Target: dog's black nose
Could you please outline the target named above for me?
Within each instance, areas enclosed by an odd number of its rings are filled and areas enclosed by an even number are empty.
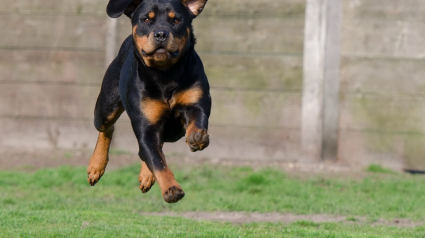
[[[154,34],[155,39],[160,42],[164,42],[168,37],[168,32],[161,30],[157,30],[159,31],[155,31]]]

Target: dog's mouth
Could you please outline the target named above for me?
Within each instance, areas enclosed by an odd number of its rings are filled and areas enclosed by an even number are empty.
[[[143,57],[147,57],[162,58],[174,58],[178,56],[179,54],[179,50],[174,51],[170,51],[161,46],[159,47],[150,52],[147,52],[142,49],[141,52]]]

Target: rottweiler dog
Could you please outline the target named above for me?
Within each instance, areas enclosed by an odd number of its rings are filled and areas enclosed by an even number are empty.
[[[132,29],[132,34],[127,37],[120,48],[118,55],[109,66],[104,77],[94,111],[94,124],[99,133],[97,143],[93,154],[90,160],[87,172],[90,185],[95,185],[104,173],[108,160],[109,149],[114,129],[114,124],[123,112],[127,112],[139,146],[139,154],[142,164],[139,176],[140,188],[143,193],[147,192],[157,180],[161,189],[164,201],[171,203],[176,202],[183,197],[184,193],[167,164],[162,149],[164,142],[174,142],[185,136],[191,151],[203,150],[209,143],[209,136],[207,132],[211,106],[211,100],[207,78],[200,58],[194,49],[195,39],[192,28],[192,20],[202,12],[207,0],[110,0],[107,7],[107,13],[112,19],[124,14],[131,19]]]

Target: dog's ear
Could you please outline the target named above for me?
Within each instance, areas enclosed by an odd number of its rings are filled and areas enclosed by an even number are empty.
[[[191,11],[194,17],[198,16],[202,11],[204,8],[204,7],[208,0],[182,0],[183,4]]]
[[[106,11],[109,17],[113,18],[117,18],[123,14],[123,13],[130,18],[131,18],[134,11],[135,11],[142,1],[143,0],[109,0]]]

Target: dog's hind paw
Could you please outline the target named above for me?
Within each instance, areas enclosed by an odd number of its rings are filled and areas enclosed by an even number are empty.
[[[87,169],[88,177],[88,181],[91,186],[93,186],[97,183],[104,173],[106,171],[102,170],[97,170],[89,166],[88,171]]]
[[[209,144],[209,135],[207,134],[207,130],[203,129],[198,129],[198,130],[187,136],[187,142],[192,152],[194,152],[198,150],[202,150],[208,146]]]
[[[139,175],[139,179],[140,189],[142,192],[143,193],[147,193],[154,184],[155,182],[155,178],[151,171],[147,168],[146,164],[143,161],[141,168],[140,174]]]
[[[174,203],[178,201],[183,198],[185,194],[183,190],[180,188],[176,186],[173,186],[164,192],[163,197],[164,200],[169,203]]]

